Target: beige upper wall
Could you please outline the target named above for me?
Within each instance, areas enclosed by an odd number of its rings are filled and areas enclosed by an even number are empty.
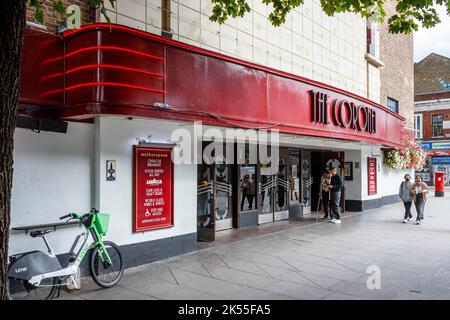
[[[366,20],[354,14],[343,13],[331,18],[321,11],[320,0],[305,0],[304,5],[290,13],[286,23],[280,27],[273,27],[268,20],[270,9],[259,0],[248,0],[252,10],[242,18],[228,20],[223,26],[209,20],[213,7],[210,0],[171,1],[171,27],[174,33],[173,38],[186,43],[263,65],[323,82],[371,99],[380,102],[380,78],[378,69],[368,67],[365,57],[366,49]],[[161,35],[161,0],[119,0],[116,10],[110,8],[110,16],[114,22]]]

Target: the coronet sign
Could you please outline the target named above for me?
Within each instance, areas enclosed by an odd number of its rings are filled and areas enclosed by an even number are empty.
[[[320,91],[309,90],[308,93],[310,97],[311,109],[311,121],[327,125],[331,123],[339,127],[352,129],[358,131],[362,131],[370,133],[376,133],[376,111],[368,106],[355,104],[344,99],[330,99],[329,95]]]

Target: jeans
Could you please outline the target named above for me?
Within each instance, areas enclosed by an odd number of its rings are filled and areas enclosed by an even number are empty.
[[[412,201],[406,201],[408,202],[403,202],[404,204],[405,210],[404,219],[412,218],[413,216],[411,212]]]
[[[331,194],[331,200],[332,210],[331,214],[332,218],[339,220],[340,220],[340,206],[341,191],[332,191]]]
[[[330,194],[329,191],[326,191],[322,190],[322,196],[323,206],[325,217],[325,218],[328,217],[329,213],[329,205],[330,197],[329,199]],[[331,214],[330,215],[331,217]]]
[[[422,193],[418,193],[416,196],[415,207],[416,207],[417,215],[417,221],[425,219],[424,218],[424,211],[425,201]]]

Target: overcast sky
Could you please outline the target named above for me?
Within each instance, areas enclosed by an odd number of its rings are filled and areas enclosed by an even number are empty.
[[[414,33],[414,61],[417,62],[423,59],[429,54],[433,52],[443,55],[450,58],[450,17],[446,14],[446,10],[442,6],[437,8],[441,18],[441,23],[435,27],[430,29],[419,29],[419,31]]]

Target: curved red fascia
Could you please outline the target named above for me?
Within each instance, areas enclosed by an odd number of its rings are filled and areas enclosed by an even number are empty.
[[[405,118],[382,105],[366,98],[345,90],[317,81],[313,80],[307,78],[253,63],[221,54],[216,52],[204,49],[190,45],[143,31],[118,24],[96,23],[94,24],[84,25],[79,29],[67,31],[62,34],[62,38],[66,39],[91,30],[118,30],[149,39],[198,53],[249,67],[292,79],[306,83],[326,89],[354,98],[369,104],[405,122]]]

